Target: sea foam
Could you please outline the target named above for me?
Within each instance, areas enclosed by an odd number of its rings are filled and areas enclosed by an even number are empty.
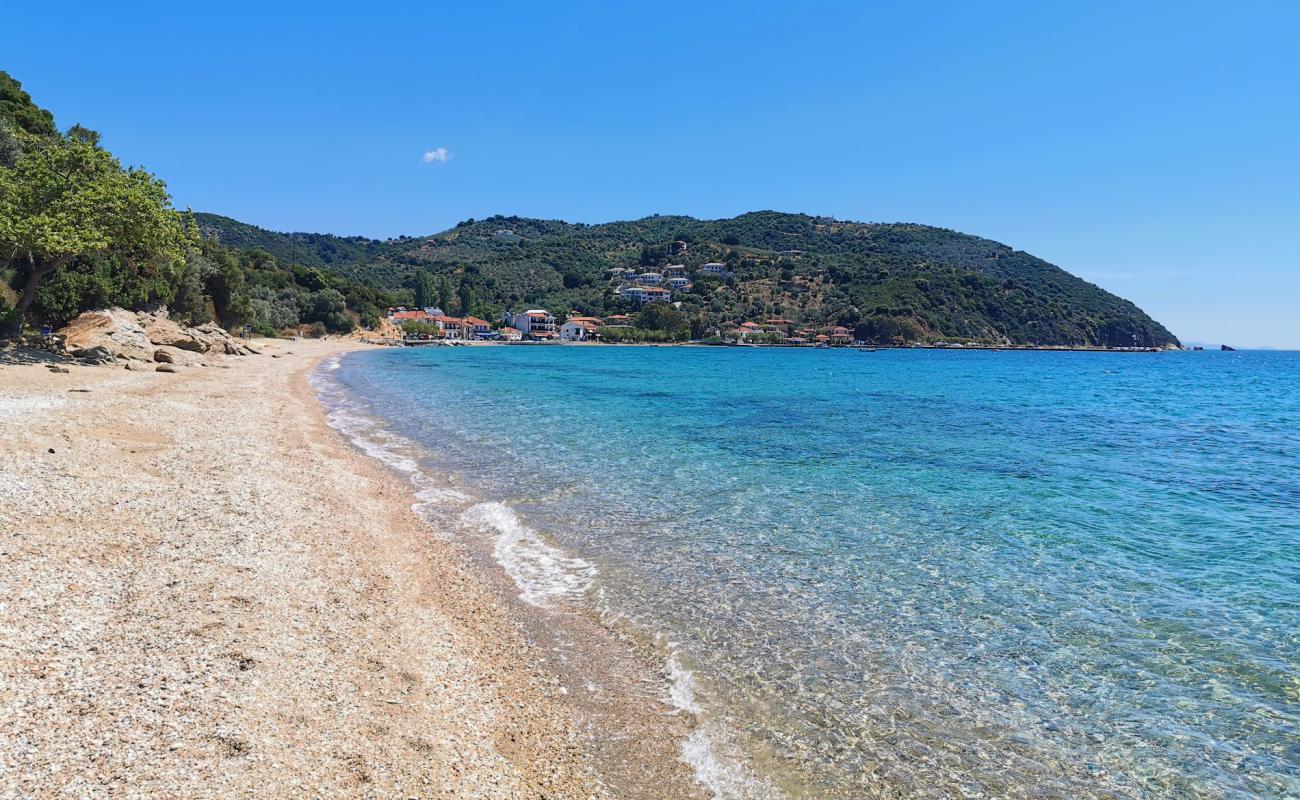
[[[709,791],[715,800],[780,800],[783,796],[770,782],[761,777],[746,765],[731,735],[721,726],[707,719],[697,697],[699,689],[694,672],[684,665],[681,654],[675,643],[669,643],[670,652],[666,665],[669,701],[677,709],[694,717],[694,728],[682,745],[682,759],[692,770],[695,780]]]
[[[556,601],[572,601],[580,599],[590,587],[596,575],[596,566],[581,558],[567,554],[542,540],[534,530],[522,523],[517,513],[507,505],[497,502],[485,502],[474,505],[461,515],[461,521],[496,536],[493,551],[494,559],[512,578],[520,590],[520,598],[534,606],[545,607]]]

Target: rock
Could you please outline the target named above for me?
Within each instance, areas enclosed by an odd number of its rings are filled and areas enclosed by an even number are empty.
[[[47,365],[50,372],[55,373],[60,373],[67,374],[71,371],[66,367],[54,365]]]
[[[66,349],[75,351],[101,347],[114,357],[147,361],[153,361],[154,347],[135,314],[117,307],[104,310],[83,313],[58,333],[64,337]]]
[[[184,328],[170,319],[156,315],[141,316],[141,322],[150,342],[156,346],[167,346],[200,353],[204,353],[211,349],[211,339],[190,329]]]
[[[185,366],[205,364],[205,359],[200,353],[189,350],[167,345],[160,345],[155,349],[154,358],[155,362]]]
[[[106,347],[102,345],[82,348],[73,351],[69,354],[80,360],[93,364],[110,364],[115,363],[117,359],[111,351]]]
[[[177,367],[171,364],[167,364],[159,364],[155,369],[156,372],[169,373],[174,373],[178,372]]]

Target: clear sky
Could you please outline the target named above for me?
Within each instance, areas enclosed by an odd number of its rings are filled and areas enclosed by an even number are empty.
[[[109,149],[167,179],[178,205],[229,215],[267,228],[384,236],[430,234],[464,219],[501,213],[595,222],[672,212],[714,218],[765,208],[858,220],[923,222],[985,236],[1038,255],[1138,303],[1185,340],[1300,348],[1300,2],[891,2],[667,2],[652,3],[151,3],[24,3],[8,13],[0,61],[64,127],[77,121],[101,131]]]

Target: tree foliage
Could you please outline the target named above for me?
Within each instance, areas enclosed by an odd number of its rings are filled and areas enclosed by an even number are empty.
[[[135,308],[165,303],[179,321],[195,324],[215,319],[228,326],[247,325],[266,335],[308,324],[333,332],[350,331],[358,321],[374,327],[385,308],[409,297],[337,274],[315,252],[307,265],[279,258],[261,249],[235,249],[199,235],[199,224],[192,216],[174,211],[165,184],[141,168],[125,168],[99,144],[99,134],[76,124],[60,135],[50,114],[36,106],[9,75],[0,72],[0,246],[4,255],[0,275],[11,285],[0,290],[0,300],[13,290],[19,298],[15,309],[6,299],[0,311],[0,331],[17,327],[26,315],[30,320],[59,324],[86,310],[113,305]],[[285,251],[309,253],[309,247],[292,247]]]
[[[12,254],[24,276],[23,292],[16,309],[21,315],[35,300],[42,278],[77,261],[109,261],[131,276],[174,280],[180,275],[185,248],[192,239],[161,181],[140,168],[124,169],[116,159],[83,134],[39,138],[23,133],[25,148],[12,167],[0,167],[0,247]]]

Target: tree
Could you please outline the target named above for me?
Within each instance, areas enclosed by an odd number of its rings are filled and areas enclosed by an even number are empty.
[[[437,304],[440,309],[444,309],[444,313],[451,311],[452,291],[450,282],[445,275],[439,279],[437,287]]]
[[[473,290],[467,281],[462,280],[459,286],[458,292],[460,305],[460,312],[467,316],[473,313],[475,302]]]
[[[29,94],[23,90],[20,83],[4,71],[0,71],[0,117],[12,120],[17,128],[35,136],[54,137],[57,133],[53,116],[49,111],[42,109],[33,102]]]
[[[684,339],[689,338],[691,330],[686,315],[668,304],[655,302],[647,304],[636,317],[635,326],[642,329],[660,331],[673,339]]]
[[[426,269],[420,269],[415,272],[413,284],[414,304],[417,308],[425,308],[433,305],[435,292],[432,277]]]
[[[120,260],[133,268],[145,270],[179,266],[195,232],[184,227],[181,217],[172,207],[164,183],[140,168],[123,169],[117,159],[82,135],[40,139],[22,133],[24,150],[12,167],[0,167],[0,248],[12,255],[26,275],[23,291],[16,309],[20,320],[35,298],[42,278],[76,260],[99,256]]]

